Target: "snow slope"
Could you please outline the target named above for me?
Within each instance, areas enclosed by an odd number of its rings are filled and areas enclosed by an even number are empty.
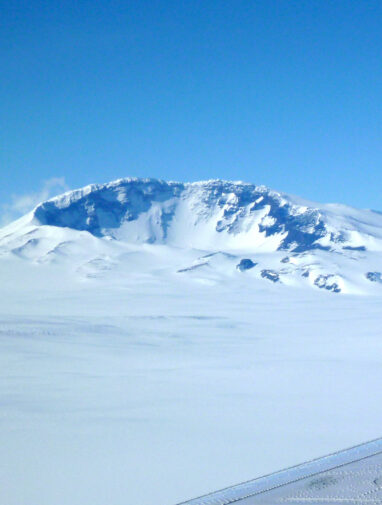
[[[382,381],[381,296],[339,296],[317,290],[302,290],[265,281],[255,289],[247,277],[238,274],[234,282],[219,282],[212,272],[197,279],[171,273],[157,266],[171,260],[165,248],[151,269],[145,259],[145,271],[138,268],[140,256],[132,252],[120,279],[100,276],[81,278],[60,264],[35,264],[14,258],[0,260],[0,447],[0,502],[9,505],[126,505],[169,505],[380,436],[382,410],[379,385]]]
[[[382,383],[380,244],[380,214],[337,206],[317,206],[249,185],[213,182],[185,185],[155,181],[125,180],[102,186],[92,186],[43,203],[25,217],[1,230],[0,255],[0,502],[9,505],[153,505],[169,505],[381,436],[382,405],[378,385]],[[262,197],[270,203],[251,210],[254,201]],[[314,284],[317,277],[331,274],[335,279],[320,278],[324,288]],[[120,212],[110,210],[109,203],[121,201]],[[342,291],[325,289],[325,284],[336,284]]]
[[[0,255],[11,254],[37,262],[66,262],[79,273],[93,275],[105,275],[131,258],[131,254],[140,255],[139,268],[146,269],[145,262],[151,263],[158,260],[159,245],[166,249],[165,256],[174,260],[166,266],[171,272],[208,279],[212,276],[224,278],[243,274],[255,285],[267,282],[283,283],[288,285],[318,288],[337,293],[380,293],[382,288],[382,214],[372,211],[360,210],[340,205],[319,205],[250,184],[219,181],[210,181],[186,184],[148,179],[122,179],[106,184],[88,186],[82,189],[69,192],[38,205],[31,213],[0,231]],[[251,269],[242,267],[251,263]]]

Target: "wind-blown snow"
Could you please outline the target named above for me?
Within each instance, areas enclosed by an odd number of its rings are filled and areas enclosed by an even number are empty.
[[[152,196],[164,184],[166,199],[156,201],[129,221],[124,217],[117,227],[81,229],[87,222],[71,208],[73,201],[86,207],[92,216],[98,206],[83,202],[98,186],[53,199],[46,208],[57,217],[66,209],[70,226],[41,224],[35,211],[1,231],[0,283],[0,367],[1,429],[0,502],[9,505],[133,505],[172,504],[379,436],[382,410],[379,388],[382,378],[380,227],[380,216],[376,213],[332,206],[321,207],[301,233],[309,233],[321,219],[320,229],[347,239],[339,242],[327,236],[330,250],[315,247],[313,242],[301,253],[288,243],[287,228],[267,234],[259,230],[258,223],[267,215],[266,226],[282,225],[275,209],[272,222],[268,203],[253,214],[249,209],[256,188],[242,184],[242,194],[231,184],[217,182],[183,185],[152,182]],[[291,216],[300,216],[311,206],[280,195],[280,200],[290,202]],[[124,198],[120,182],[114,183],[113,202]],[[225,213],[224,206],[233,204],[238,197],[234,213]],[[145,199],[137,194],[133,209],[138,209]],[[163,208],[172,216],[164,227]],[[264,188],[260,203],[271,198]],[[146,183],[132,180],[133,187],[141,184],[148,191]],[[217,196],[224,186],[227,196]]]

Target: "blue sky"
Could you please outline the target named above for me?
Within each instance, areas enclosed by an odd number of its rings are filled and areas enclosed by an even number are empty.
[[[272,0],[76,1],[3,0],[0,14],[1,52],[0,94],[0,207],[10,215],[22,212],[38,198],[65,189],[127,176],[155,177],[174,180],[195,180],[217,178],[249,181],[319,201],[337,201],[357,206],[381,209],[382,153],[382,2],[370,0]]]

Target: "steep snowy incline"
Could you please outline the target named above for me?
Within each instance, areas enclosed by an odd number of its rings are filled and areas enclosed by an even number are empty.
[[[214,277],[244,273],[255,280],[294,285],[308,285],[335,292],[366,292],[382,288],[382,215],[378,212],[356,209],[341,205],[320,205],[273,191],[265,187],[241,182],[211,181],[191,183],[167,182],[151,179],[121,179],[110,183],[90,186],[63,194],[40,204],[30,213],[0,231],[0,255],[6,256],[10,254],[42,263],[47,262],[69,261],[80,272],[88,271],[82,264],[92,264],[91,270],[110,271],[119,263],[123,263],[132,250],[143,252],[137,268],[145,268],[143,257],[152,265],[158,262],[158,246],[173,249],[168,255],[175,262],[165,265],[169,270],[202,278]]]
[[[260,246],[267,245],[267,250],[286,249],[298,252],[321,248],[351,245],[355,239],[358,243],[361,236],[368,242],[371,235],[382,250],[382,215],[368,211],[361,211],[343,206],[325,205],[318,206],[310,202],[300,201],[286,195],[272,191],[265,187],[238,182],[212,181],[189,183],[166,182],[152,179],[122,179],[107,184],[90,186],[61,195],[38,205],[33,212],[34,224],[70,228],[81,231],[87,231],[97,237],[108,236],[132,242],[164,243],[186,247],[208,248],[217,241],[227,248],[246,248],[256,250]]]

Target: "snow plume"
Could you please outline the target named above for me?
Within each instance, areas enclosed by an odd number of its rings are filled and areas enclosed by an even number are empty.
[[[44,181],[43,182],[42,187],[39,191],[17,195],[11,195],[11,202],[0,205],[0,226],[4,226],[9,223],[27,213],[40,203],[56,195],[64,192],[70,189],[67,184],[64,177],[53,177]]]

